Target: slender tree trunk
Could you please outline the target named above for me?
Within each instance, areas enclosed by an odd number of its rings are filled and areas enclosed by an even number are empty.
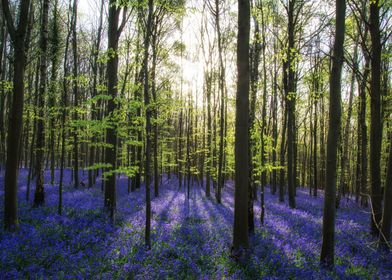
[[[382,202],[380,165],[381,157],[382,133],[381,108],[381,83],[381,53],[382,49],[380,35],[379,0],[370,1],[370,24],[369,28],[372,46],[371,51],[371,71],[370,100],[371,115],[370,138],[370,168],[371,190],[371,201],[372,205],[371,222],[371,232],[375,235],[379,235],[379,227],[382,216],[381,202]]]
[[[261,0],[260,5],[261,16],[262,34],[262,45],[263,77],[263,82],[262,115],[261,140],[261,166],[262,170],[261,177],[261,186],[260,203],[261,211],[260,218],[261,224],[264,224],[265,211],[264,192],[265,187],[267,183],[266,166],[266,143],[265,139],[266,132],[267,104],[267,74],[266,51],[266,46],[267,42],[266,41],[265,19],[263,3]]]
[[[320,259],[321,265],[332,269],[334,262],[335,223],[336,175],[337,177],[337,154],[341,123],[341,77],[343,64],[345,29],[345,17],[346,5],[345,0],[336,0],[336,16],[335,39],[333,50],[332,67],[330,77],[330,88],[329,127],[327,149],[326,190],[325,191],[323,221],[323,234],[321,254]]]
[[[64,56],[64,62],[63,66],[64,72],[62,93],[61,100],[62,109],[61,112],[61,142],[60,165],[59,191],[58,214],[62,216],[62,211],[63,207],[62,202],[63,200],[62,195],[63,191],[64,173],[64,169],[66,153],[65,141],[66,139],[66,124],[68,100],[67,98],[69,69],[68,66],[68,54],[73,23],[75,14],[71,10],[71,2],[69,5],[69,13],[73,13],[67,17],[69,18],[68,22],[71,26],[69,27],[67,36],[66,38]]]
[[[248,204],[248,185],[249,187],[248,153],[243,151],[248,151],[249,99],[249,76],[250,72],[249,57],[250,18],[250,5],[248,0],[238,0],[238,29],[237,52],[238,88],[237,86],[236,106],[235,157],[235,197],[234,216],[233,239],[233,245],[231,254],[238,259],[245,255],[249,245],[247,208]]]
[[[154,165],[153,167],[154,171],[154,196],[157,197],[159,196],[159,183],[158,160],[158,115],[157,98],[156,85],[156,74],[157,58],[158,46],[157,42],[158,32],[158,28],[156,25],[152,37],[152,54],[151,77],[151,91],[153,99],[154,104],[153,117],[154,115],[153,136],[154,137],[153,144],[153,155],[154,161],[153,159]]]
[[[118,145],[117,128],[115,122],[115,111],[117,107],[115,100],[118,95],[118,65],[119,61],[118,54],[118,41],[121,33],[118,29],[120,11],[121,13],[121,8],[116,6],[116,0],[109,0],[108,39],[108,51],[111,55],[107,63],[108,94],[110,98],[107,103],[107,116],[111,119],[111,124],[106,131],[106,140],[107,146],[105,150],[105,162],[111,166],[107,170],[105,188],[105,205],[109,211],[111,222],[115,223],[116,201],[116,190],[117,146]]]
[[[221,103],[220,104],[220,112],[219,149],[218,169],[217,188],[215,195],[216,197],[217,203],[221,204],[221,190],[224,184],[223,169],[224,145],[225,140],[224,137],[225,112],[225,68],[223,58],[223,51],[221,30],[220,21],[220,5],[219,0],[215,0],[215,11],[214,11],[217,36],[218,45],[219,63],[219,81],[218,79]]]
[[[254,171],[253,160],[254,156],[256,152],[256,147],[255,142],[252,138],[252,134],[254,133],[257,92],[259,87],[259,68],[261,51],[260,44],[261,46],[260,30],[257,15],[256,17],[256,13],[253,18],[255,28],[254,29],[254,42],[251,51],[250,79],[250,101],[249,124],[248,140],[249,142],[248,147],[249,175],[248,198],[248,228],[249,234],[254,234],[255,229],[254,216],[254,202],[255,198],[254,194],[256,188]]]
[[[99,25],[97,33],[97,38],[95,44],[93,48],[93,54],[92,52],[93,60],[92,73],[93,77],[92,92],[92,99],[97,95],[98,73],[98,67],[99,61],[98,61],[100,50],[101,41],[102,33],[104,5],[104,0],[101,1],[100,14]],[[88,187],[91,188],[95,185],[96,179],[96,171],[89,168],[88,173]],[[92,145],[90,145],[89,154],[89,165],[90,167],[94,165],[96,154],[96,148]],[[95,105],[93,105],[91,111],[92,116],[90,117],[94,120],[97,116],[96,110],[97,109]],[[96,142],[97,139],[95,135],[92,138],[92,143]]]
[[[211,74],[210,72],[206,72],[206,83],[207,105],[207,144],[208,148],[207,149],[207,153],[206,158],[207,156],[206,178],[206,196],[210,198],[211,180],[212,158],[211,159],[212,151],[212,126],[211,105],[211,101],[212,79]]]
[[[8,231],[15,231],[19,228],[17,209],[17,190],[18,168],[18,157],[20,150],[20,143],[23,121],[24,83],[24,76],[26,59],[25,46],[25,38],[27,29],[29,14],[30,0],[20,0],[18,26],[15,28],[9,6],[9,1],[2,0],[2,9],[7,23],[7,27],[11,37],[12,44],[14,48],[13,67],[13,85],[12,105],[10,109],[9,116],[7,143],[7,151],[4,190],[4,228]]]
[[[145,173],[146,195],[146,216],[145,239],[145,245],[149,251],[151,248],[151,209],[150,186],[150,175],[151,153],[151,110],[150,106],[149,85],[149,66],[148,68],[149,56],[150,39],[151,35],[152,27],[153,4],[153,0],[148,0],[148,13],[147,24],[145,33],[144,50],[144,59],[143,63],[144,73],[144,102],[146,113],[146,133],[145,156]]]
[[[295,137],[296,133],[295,126],[295,101],[296,97],[295,90],[295,64],[293,51],[295,48],[294,33],[295,35],[295,21],[294,16],[295,0],[289,0],[288,7],[288,35],[287,58],[284,64],[285,89],[287,108],[287,143],[288,147],[287,154],[287,170],[288,192],[289,204],[290,208],[296,208],[295,197],[296,172],[295,167]]]
[[[0,171],[1,171],[5,162],[5,152],[6,154],[5,145],[6,141],[5,130],[4,118],[5,112],[5,94],[3,86],[0,93]],[[0,27],[0,80],[5,81],[6,72],[7,50],[7,39],[8,35],[7,32],[5,19],[2,19]],[[4,14],[1,10],[0,14]]]
[[[50,87],[49,96],[50,118],[50,122],[49,126],[50,130],[50,140],[49,147],[50,159],[51,181],[52,186],[55,180],[55,156],[56,152],[55,145],[55,129],[56,131],[55,123],[55,119],[54,113],[56,102],[56,95],[58,88],[57,82],[58,74],[59,56],[60,42],[59,30],[58,21],[58,0],[55,0],[53,10],[53,14],[50,43],[51,41],[51,48],[50,50],[52,69]]]
[[[281,133],[282,134],[280,146],[280,164],[281,168],[280,168],[279,189],[279,200],[280,202],[284,202],[284,198],[285,190],[284,192],[285,186],[285,171],[283,167],[285,164],[285,150],[286,141],[285,136],[286,138],[287,122],[287,109],[285,106],[283,114],[283,125]]]
[[[49,0],[44,0],[42,3],[41,26],[40,27],[40,85],[38,97],[38,114],[37,131],[36,154],[36,186],[34,198],[34,207],[42,206],[45,202],[44,183],[44,166],[45,134],[44,114],[45,100],[46,89],[47,71],[47,60],[48,38],[48,22],[49,4]]]
[[[314,118],[313,137],[313,196],[317,198],[318,180],[318,172],[317,153],[318,150],[317,145],[317,138],[318,118],[318,98],[317,96],[314,102]]]
[[[277,165],[277,160],[278,138],[278,80],[278,76],[277,61],[276,56],[274,56],[273,65],[273,105],[272,109],[273,127],[273,133],[272,131],[273,137],[273,145],[272,156],[273,166],[276,167]],[[275,167],[272,172],[272,187],[271,192],[274,196],[275,195],[277,190],[277,170]],[[277,43],[275,38],[274,43],[274,53],[276,53],[278,48],[277,47]]]
[[[367,105],[366,90],[369,76],[370,72],[370,58],[365,57],[366,62],[365,63],[365,67],[363,73],[363,77],[361,82],[359,91],[360,97],[360,108],[359,113],[360,125],[361,147],[360,146],[361,154],[361,158],[360,162],[361,166],[360,189],[361,195],[361,204],[364,208],[368,206],[368,196],[367,198],[368,188],[368,141],[366,117]]]
[[[192,143],[191,144],[192,126],[192,108],[190,104],[191,100],[189,95],[188,107],[189,106],[186,118],[187,129],[186,132],[187,137],[186,138],[186,170],[187,180],[186,178],[187,184],[187,196],[186,196],[189,201],[190,198],[190,193],[191,173],[191,154],[190,156],[191,151],[191,147]]]
[[[74,106],[73,121],[77,121],[79,117],[77,110],[79,105],[78,82],[78,56],[77,51],[78,53],[77,40],[77,30],[76,32],[77,24],[77,11],[78,7],[77,4],[77,0],[74,0],[73,5],[73,15],[72,38],[73,60],[73,86]],[[76,125],[73,130],[73,156],[74,160],[73,171],[73,175],[74,187],[77,188],[79,187],[79,158],[78,129]]]
[[[35,158],[34,160],[35,149],[36,143],[35,145],[37,130],[37,121],[35,118],[33,125],[33,132],[31,141],[30,146],[30,159],[26,191],[26,201],[29,201],[30,197],[31,181],[32,177],[34,177],[34,170]],[[38,115],[37,111],[38,105],[39,83],[39,63],[37,63],[37,65],[34,84],[34,100],[33,104],[34,108],[34,115]]]
[[[319,119],[320,125],[320,172],[318,172],[319,178],[319,189],[325,190],[325,176],[326,166],[325,135],[325,122],[324,115],[326,115],[325,111],[325,107],[324,98],[322,94],[319,101],[320,103],[320,112],[319,110],[320,117],[320,121]]]
[[[391,232],[392,212],[392,133],[390,133],[389,155],[387,176],[385,182],[384,197],[384,201],[382,218],[381,223],[381,230],[379,238],[379,244],[380,248],[387,250],[391,248],[390,239]]]
[[[347,170],[346,165],[348,162],[349,143],[350,131],[350,127],[353,103],[354,91],[355,78],[355,74],[356,73],[352,72],[350,88],[348,108],[347,117],[345,125],[342,140],[343,138],[343,150],[341,156],[340,170],[341,169],[340,175],[340,179],[337,198],[336,202],[336,206],[338,209],[344,189],[347,184],[346,177]],[[354,51],[354,61],[358,60],[357,59],[357,46]]]

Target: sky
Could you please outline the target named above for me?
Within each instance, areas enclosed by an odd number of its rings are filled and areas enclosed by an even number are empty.
[[[169,35],[171,38],[167,41],[181,41],[185,44],[187,54],[181,59],[174,58],[174,59],[182,71],[183,89],[183,94],[187,94],[190,92],[200,106],[202,103],[202,94],[204,70],[204,59],[201,50],[200,44],[201,40],[200,32],[202,17],[201,13],[202,9],[203,1],[197,0],[187,0],[187,12],[183,19],[182,31],[178,30]],[[98,20],[100,0],[79,0],[78,5],[79,19],[78,17],[79,25],[96,30]],[[214,34],[213,28],[210,24],[210,33]]]

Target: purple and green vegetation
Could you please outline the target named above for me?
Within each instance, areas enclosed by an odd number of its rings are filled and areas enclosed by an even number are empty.
[[[390,279],[392,275],[392,253],[379,253],[376,247],[377,240],[369,234],[369,210],[360,208],[350,199],[343,200],[336,219],[336,265],[333,271],[321,269],[319,263],[322,217],[322,196],[316,198],[309,195],[307,190],[297,189],[297,209],[291,209],[284,203],[279,203],[277,196],[271,195],[267,188],[265,197],[266,209],[265,226],[256,221],[256,233],[251,239],[252,251],[247,264],[240,264],[231,259],[229,250],[232,237],[233,209],[233,187],[229,181],[222,192],[222,204],[217,204],[212,199],[206,198],[203,189],[197,184],[192,185],[189,200],[183,190],[179,190],[177,181],[163,176],[160,197],[152,200],[152,250],[146,250],[144,243],[145,212],[144,187],[132,193],[127,193],[127,178],[122,176],[118,178],[118,217],[115,225],[111,224],[104,210],[100,184],[91,189],[75,189],[69,186],[64,189],[64,209],[62,217],[57,214],[58,186],[46,186],[46,206],[32,209],[31,202],[25,201],[27,171],[21,169],[19,187],[20,231],[16,233],[0,232],[0,279],[42,278],[69,279],[271,279]],[[0,215],[3,214],[3,186],[0,182]],[[70,171],[66,170],[66,186],[70,181]],[[261,211],[255,202],[255,215]],[[44,176],[49,180],[49,171]]]
[[[392,279],[391,227],[392,223],[392,0],[273,0],[0,0],[0,218],[0,279],[339,279]]]

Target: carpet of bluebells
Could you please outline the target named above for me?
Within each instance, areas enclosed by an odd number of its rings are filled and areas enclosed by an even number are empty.
[[[160,197],[152,199],[152,248],[148,252],[144,246],[145,206],[143,188],[131,194],[127,194],[127,177],[118,177],[118,194],[117,219],[115,226],[111,224],[104,210],[100,182],[92,189],[75,189],[70,187],[70,171],[66,172],[66,186],[64,192],[64,211],[62,216],[57,215],[58,186],[46,185],[46,206],[32,209],[33,183],[30,202],[25,201],[27,171],[21,170],[19,180],[19,203],[20,231],[12,234],[0,230],[0,279],[50,278],[59,279],[392,279],[392,253],[379,253],[376,249],[376,240],[368,234],[369,215],[368,210],[360,209],[350,200],[344,200],[337,214],[336,237],[336,269],[330,272],[319,268],[319,258],[321,242],[322,209],[323,199],[311,197],[304,188],[297,191],[297,209],[291,211],[286,203],[279,203],[276,196],[271,195],[267,188],[265,225],[261,226],[257,218],[255,236],[251,238],[252,252],[246,265],[237,263],[230,258],[229,250],[232,239],[233,207],[233,186],[229,182],[224,190],[221,206],[205,197],[203,189],[197,185],[192,186],[190,200],[186,199],[184,191],[178,189],[178,182],[164,176],[160,189]],[[0,217],[3,218],[4,197],[3,176],[1,171],[0,176]],[[258,217],[261,209],[256,201],[255,213]],[[49,182],[48,172],[45,181]],[[81,175],[86,181],[86,174]]]

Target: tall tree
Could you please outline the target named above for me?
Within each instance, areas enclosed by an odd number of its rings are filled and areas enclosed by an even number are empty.
[[[350,130],[351,118],[353,106],[354,88],[355,78],[355,74],[354,69],[351,76],[349,99],[347,113],[347,117],[345,122],[344,129],[342,135],[342,151],[340,161],[340,167],[341,171],[340,176],[340,180],[338,188],[338,193],[337,197],[336,206],[339,207],[340,201],[345,189],[348,184],[346,180],[347,176],[346,175],[347,169],[346,165],[348,161],[349,146]],[[357,42],[354,49],[354,63],[357,63],[357,51],[358,53]]]
[[[266,117],[267,119],[267,73],[266,50],[267,43],[266,40],[266,17],[263,4],[263,1],[260,1],[259,7],[261,15],[262,37],[262,51],[263,85],[262,110],[262,119],[261,136],[260,134],[261,142],[261,170],[262,168],[261,178],[260,182],[261,182],[260,207],[261,209],[260,220],[262,224],[264,223],[265,211],[264,193],[265,187],[267,183],[266,164],[267,159],[266,156],[266,142],[267,122]]]
[[[338,144],[341,127],[341,78],[344,56],[345,20],[346,4],[345,0],[336,0],[336,15],[335,38],[333,50],[332,65],[330,76],[330,90],[329,121],[329,127],[327,145],[327,158],[326,181],[326,185],[324,202],[322,247],[320,261],[322,266],[330,268],[334,266],[334,251],[335,229],[335,210],[337,171],[337,158]]]
[[[218,162],[217,187],[215,191],[215,195],[217,203],[221,203],[221,194],[224,182],[223,170],[224,152],[225,139],[224,135],[225,115],[225,78],[226,74],[223,56],[223,40],[221,26],[221,15],[222,13],[221,8],[222,4],[220,0],[214,0],[214,5],[209,1],[205,2],[207,3],[214,18],[215,30],[216,30],[219,62],[218,65],[218,88],[220,95],[220,107],[219,130],[219,143]]]
[[[93,77],[92,88],[92,99],[97,95],[98,74],[100,47],[102,39],[103,21],[103,14],[105,5],[104,0],[101,0],[100,11],[99,22],[99,26],[97,31],[97,35],[94,46],[93,45],[92,52],[93,61],[92,64],[92,73]],[[91,167],[88,172],[88,187],[92,187],[95,183],[96,179],[96,170],[92,170]],[[92,146],[91,144],[89,154],[89,166],[93,166],[95,161],[95,156],[97,151],[93,144]],[[96,112],[98,108],[93,104],[91,111],[92,116],[90,117],[95,120],[98,116],[97,112]],[[94,134],[92,142],[97,142],[97,138]]]
[[[250,101],[249,124],[248,140],[249,142],[248,147],[249,175],[248,198],[248,225],[249,233],[253,234],[255,229],[254,216],[254,204],[255,196],[254,196],[256,188],[253,159],[256,153],[256,141],[251,137],[255,130],[256,110],[257,92],[259,88],[259,76],[260,78],[259,70],[261,50],[261,40],[258,13],[256,13],[256,10],[259,6],[259,1],[254,1],[255,3],[252,2],[256,9],[252,16],[254,24],[254,34],[253,43],[251,47],[250,81]]]
[[[55,154],[56,156],[55,146],[56,118],[54,113],[56,102],[56,95],[58,88],[58,69],[60,61],[59,60],[60,43],[61,37],[59,25],[59,15],[58,0],[55,0],[53,7],[53,12],[50,31],[49,41],[51,45],[50,49],[51,67],[51,76],[50,80],[48,104],[49,105],[50,113],[49,120],[50,118],[49,129],[50,129],[49,136],[50,169],[51,171],[51,184],[54,185],[55,175]]]
[[[237,69],[238,73],[237,80],[236,110],[235,133],[235,196],[234,215],[233,238],[233,245],[231,253],[235,258],[240,258],[245,254],[249,246],[247,207],[248,207],[249,168],[248,153],[242,151],[248,151],[249,101],[250,79],[249,47],[250,29],[250,4],[248,0],[238,0],[238,24],[237,47]]]
[[[6,166],[4,188],[4,226],[5,230],[13,231],[18,229],[17,200],[18,159],[17,155],[20,153],[20,147],[23,117],[24,97],[24,78],[26,59],[26,41],[27,29],[29,18],[30,0],[20,0],[19,5],[19,13],[16,27],[15,27],[8,0],[2,0],[2,8],[4,16],[11,39],[14,50],[13,63],[13,88],[12,103],[9,114],[8,132],[7,139],[7,151]]]
[[[381,182],[381,171],[380,166],[381,156],[382,134],[381,109],[381,54],[382,48],[380,30],[380,0],[372,0],[370,3],[369,30],[371,41],[371,73],[370,96],[371,119],[370,132],[370,168],[371,190],[371,202],[372,206],[371,221],[371,230],[373,234],[378,235],[382,214],[381,201],[382,203]]]
[[[78,0],[73,0],[73,10],[72,33],[72,45],[73,65],[73,69],[72,71],[73,75],[72,79],[73,83],[73,93],[74,99],[73,118],[74,122],[78,121],[79,116],[78,111],[79,102],[78,85],[78,56],[77,33],[77,26],[78,4]],[[77,188],[79,187],[79,153],[78,126],[75,122],[73,132],[73,156],[74,162],[73,167],[73,171],[74,187]]]
[[[44,186],[44,165],[45,139],[45,126],[44,119],[45,97],[46,92],[47,70],[47,60],[48,38],[48,22],[49,4],[49,0],[43,0],[42,3],[41,15],[40,38],[40,85],[38,97],[38,106],[39,114],[38,112],[37,130],[36,155],[36,186],[34,198],[34,205],[35,207],[43,205],[45,201]]]
[[[144,102],[146,113],[145,112],[146,124],[146,128],[145,161],[145,171],[146,201],[146,216],[145,239],[145,245],[149,250],[151,247],[151,206],[150,187],[151,175],[150,177],[151,155],[151,114],[149,90],[149,69],[148,65],[149,61],[149,52],[150,42],[152,30],[152,18],[154,9],[154,5],[153,0],[148,0],[148,13],[146,27],[144,37],[144,58],[143,63],[144,85]]]
[[[72,12],[71,3],[70,1],[68,11],[68,20],[69,26],[65,42],[64,58],[63,63],[63,72],[64,70],[63,78],[61,100],[62,109],[61,112],[61,140],[60,163],[60,168],[59,189],[59,193],[58,214],[61,215],[63,206],[62,203],[62,197],[64,178],[64,171],[66,151],[66,124],[67,114],[68,98],[67,94],[68,90],[68,78],[69,74],[68,57],[68,53],[70,45],[70,41],[72,33],[72,28],[75,14]]]
[[[296,102],[295,85],[295,71],[296,73],[295,60],[296,50],[295,41],[296,19],[298,15],[299,11],[298,5],[302,6],[302,4],[298,4],[297,0],[289,0],[286,7],[288,18],[287,33],[288,31],[288,41],[285,60],[283,65],[284,87],[286,98],[287,122],[287,172],[288,190],[289,206],[294,209],[296,205],[295,200],[295,189],[296,173],[294,160],[295,146],[295,106]]]
[[[110,165],[107,172],[105,187],[105,205],[109,211],[111,220],[113,223],[115,221],[116,201],[116,173],[115,175],[117,164],[117,133],[115,117],[116,104],[116,100],[118,93],[118,66],[119,62],[118,55],[118,45],[120,36],[126,22],[126,7],[123,11],[123,17],[120,27],[119,24],[119,20],[122,7],[117,5],[117,0],[110,0],[108,10],[109,10],[108,29],[108,48],[109,58],[107,64],[108,95],[110,96],[107,105],[107,116],[110,120],[110,125],[106,131],[106,140],[107,146],[105,150],[105,162]]]
[[[384,194],[384,201],[382,218],[381,223],[381,230],[379,239],[379,243],[380,247],[387,250],[391,248],[390,243],[391,228],[392,216],[392,133],[390,133],[389,150],[389,155],[387,175],[385,183]]]

